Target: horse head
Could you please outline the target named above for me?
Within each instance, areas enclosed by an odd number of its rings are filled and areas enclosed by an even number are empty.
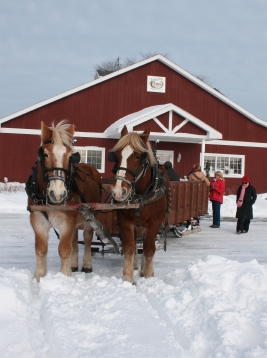
[[[67,198],[71,165],[74,162],[79,162],[78,153],[73,154],[73,149],[72,142],[75,129],[73,124],[69,124],[63,120],[55,126],[49,127],[44,124],[44,122],[41,122],[41,145],[38,151],[39,160],[42,170],[43,179],[45,184],[46,195],[52,204],[59,204]]]
[[[154,156],[149,142],[148,141],[150,131],[149,129],[145,130],[141,135],[136,132],[128,132],[127,127],[124,126],[121,133],[121,137],[119,141],[109,153],[108,160],[115,163],[113,173],[115,174],[114,183],[111,188],[112,194],[115,200],[122,202],[130,199],[136,194],[137,186],[140,191],[141,184],[146,174],[148,167],[153,166],[156,160]]]

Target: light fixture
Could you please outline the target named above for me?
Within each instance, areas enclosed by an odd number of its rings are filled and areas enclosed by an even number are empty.
[[[177,157],[177,161],[179,164],[181,160],[181,156],[180,151]]]

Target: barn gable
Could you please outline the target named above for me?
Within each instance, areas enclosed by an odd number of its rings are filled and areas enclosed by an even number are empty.
[[[153,140],[158,139],[167,142],[174,142],[197,143],[201,142],[203,140],[215,140],[222,139],[222,134],[196,117],[178,107],[170,103],[165,105],[152,106],[126,116],[113,123],[106,129],[104,133],[106,137],[116,139],[120,138],[121,131],[124,125],[126,125],[129,131],[137,130],[145,124],[149,127],[149,123],[153,120],[159,130],[150,132],[150,139]],[[189,121],[195,128],[200,128],[203,133],[202,135],[183,131],[183,129]],[[177,114],[184,119],[180,124],[176,125],[173,120],[173,114]],[[168,121],[167,125],[160,120],[160,116],[168,113]]]
[[[267,123],[260,119],[255,116],[229,99],[216,89],[211,87],[177,65],[161,55],[156,55],[152,57],[142,61],[136,63],[132,65],[99,78],[53,97],[22,110],[5,117],[0,120],[0,125],[17,117],[30,112],[47,105],[76,93],[77,93],[86,89],[92,87],[116,77],[153,62],[158,61],[162,63],[187,79],[213,96],[217,98],[221,101],[225,103],[251,120],[263,126],[267,127]]]

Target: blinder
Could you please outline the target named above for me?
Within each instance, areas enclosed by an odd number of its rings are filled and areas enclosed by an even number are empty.
[[[145,162],[148,158],[148,154],[149,153],[146,152],[142,153],[141,158],[141,163]]]
[[[80,153],[78,152],[74,153],[73,153],[69,159],[69,163],[72,165],[76,165],[79,164],[80,160]]]
[[[40,146],[37,153],[38,155],[38,157],[41,162],[45,160],[45,156],[43,147],[41,146]]]
[[[115,153],[115,152],[110,151],[108,154],[108,162],[117,162],[117,157]]]

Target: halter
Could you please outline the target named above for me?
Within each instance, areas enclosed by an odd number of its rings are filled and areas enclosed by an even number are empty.
[[[66,169],[62,167],[46,167],[45,163],[45,159],[46,155],[44,152],[44,149],[42,145],[38,150],[38,156],[39,160],[42,170],[44,181],[44,182],[46,189],[48,189],[50,185],[50,181],[54,180],[58,180],[62,181],[67,192],[69,192],[71,184],[71,179],[72,167],[78,164],[80,160],[80,155],[78,152],[74,153],[70,156],[69,161],[68,169]],[[54,143],[52,141],[48,141],[43,143],[44,144]],[[53,171],[53,175],[50,175],[47,173],[51,171]],[[66,175],[66,179],[63,174],[64,172]]]
[[[140,184],[142,179],[145,175],[147,170],[150,165],[148,158],[147,153],[142,153],[138,168],[134,171],[128,168],[122,167],[118,167],[116,166],[117,162],[117,157],[115,153],[113,152],[109,152],[108,157],[108,161],[111,162],[115,162],[115,165],[112,171],[115,174],[114,181],[119,180],[126,183],[130,188],[129,194],[125,200],[129,199],[137,201],[137,200],[133,198],[136,198],[137,194],[136,195],[136,190]],[[128,180],[121,176],[117,175],[118,170],[123,170],[127,172],[133,176],[133,180],[131,181]],[[138,185],[135,184],[139,181]]]

